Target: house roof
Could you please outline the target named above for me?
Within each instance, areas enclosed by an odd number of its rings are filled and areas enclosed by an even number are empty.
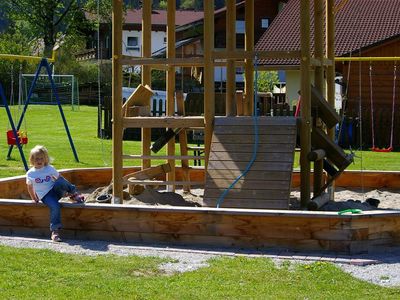
[[[343,2],[345,0],[335,0],[336,7],[339,8],[335,16],[335,56],[346,56],[355,51],[361,50],[378,44],[387,40],[400,37],[400,0],[350,0]],[[300,50],[300,0],[290,0],[274,20],[270,26],[257,43],[255,49],[261,51],[287,51]],[[276,59],[274,60],[266,60],[260,61],[260,64],[267,65],[298,65],[300,60]],[[313,21],[313,1],[311,1],[311,36],[313,41],[314,30]],[[313,43],[311,46],[313,52]]]
[[[204,12],[203,15],[197,19],[195,19],[191,22],[186,24],[183,24],[175,30],[178,31],[176,32],[185,30],[188,28],[195,26],[199,24],[203,24],[204,20]],[[225,14],[226,12],[226,6],[223,7],[214,11],[214,18],[218,18],[220,16]],[[236,8],[238,8],[244,6],[245,2],[246,1],[241,1],[236,3]]]
[[[177,26],[181,26],[195,21],[204,17],[203,11],[177,10],[175,16],[176,22],[175,20]],[[142,24],[142,11],[143,10],[139,9],[128,10],[125,16],[125,24]],[[152,10],[152,14],[151,19],[152,25],[167,25],[167,10]]]

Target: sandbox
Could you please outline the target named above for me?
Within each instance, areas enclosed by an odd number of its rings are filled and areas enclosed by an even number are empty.
[[[282,248],[291,251],[306,251],[333,252],[345,254],[368,253],[383,251],[388,251],[391,247],[400,245],[400,209],[388,209],[364,211],[359,214],[346,214],[340,215],[336,212],[317,212],[294,210],[276,210],[198,207],[135,205],[116,205],[96,203],[77,204],[63,203],[62,220],[64,225],[63,236],[67,239],[107,240],[117,242],[164,244],[178,246],[235,247],[253,249]],[[36,204],[28,200],[20,200],[27,197],[24,175],[0,180],[0,189],[2,197],[0,201],[0,233],[10,235],[21,235],[49,237],[49,218],[48,209],[42,204]],[[379,188],[400,189],[400,172],[357,172],[347,171],[336,182],[337,187],[360,187],[362,179],[364,187]],[[111,177],[111,168],[66,169],[61,172],[65,178],[77,184],[80,189],[109,185]],[[201,181],[204,177],[204,170],[198,169],[191,172],[191,181]],[[299,185],[299,174],[294,171],[292,182],[293,188]],[[177,178],[181,177],[181,170],[177,168]],[[133,169],[127,169],[126,174]]]

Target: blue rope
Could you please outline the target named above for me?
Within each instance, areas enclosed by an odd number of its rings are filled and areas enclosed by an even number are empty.
[[[257,56],[256,54],[254,62],[255,75],[254,82],[254,100],[253,98],[254,103],[253,116],[254,132],[255,140],[253,146],[253,151],[251,159],[247,165],[245,170],[233,181],[229,187],[225,189],[218,199],[217,204],[217,208],[219,208],[228,193],[242,177],[246,175],[250,170],[257,157],[257,152],[259,143],[259,139],[258,116],[257,103],[258,83],[258,79]]]

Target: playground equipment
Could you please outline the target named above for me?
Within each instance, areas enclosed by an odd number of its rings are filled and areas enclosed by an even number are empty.
[[[54,47],[52,57],[51,59],[29,56],[25,56],[5,54],[0,54],[0,59],[14,60],[35,62],[40,61],[36,71],[32,82],[21,114],[18,123],[12,130],[15,141],[15,143],[11,136],[8,140],[9,146],[7,156],[8,160],[11,156],[13,148],[15,144],[20,148],[20,147],[24,142],[20,128],[24,120],[24,117],[31,100],[34,89],[41,72],[42,68],[44,68],[47,74],[48,79],[50,83],[52,91],[55,97],[56,101],[64,126],[75,160],[79,163],[79,159],[74,145],[68,126],[62,107],[55,83],[52,77],[52,74],[49,62],[55,62],[56,52],[59,47]],[[12,125],[14,127],[12,118],[11,113],[9,113],[8,105],[5,105],[9,121]],[[25,169],[28,170],[28,168],[24,154],[22,150],[20,150],[21,157],[24,163]],[[3,103],[6,102],[4,95],[2,95]],[[27,141],[26,137],[24,141]]]
[[[151,166],[151,160],[159,157],[150,155],[151,143],[150,128],[204,128],[205,146],[205,169],[209,171],[210,157],[214,157],[211,146],[216,138],[213,134],[224,121],[215,122],[214,68],[218,65],[226,65],[228,74],[235,74],[235,65],[244,65],[246,79],[243,99],[236,99],[235,82],[234,76],[228,76],[226,87],[226,117],[235,117],[239,125],[241,116],[252,116],[254,109],[254,60],[270,58],[301,58],[302,84],[301,82],[302,109],[300,126],[301,138],[301,168],[302,172],[301,197],[302,207],[306,207],[311,198],[311,160],[307,157],[312,150],[322,150],[314,163],[314,198],[320,196],[324,191],[343,171],[353,160],[332,142],[334,127],[340,120],[333,108],[335,99],[333,38],[333,16],[326,11],[327,20],[326,45],[323,36],[325,11],[334,7],[323,7],[323,3],[315,2],[320,6],[315,13],[315,56],[311,59],[309,26],[310,14],[308,1],[301,1],[301,51],[280,51],[272,52],[254,51],[254,2],[246,0],[245,7],[246,41],[244,50],[236,50],[235,33],[235,8],[234,1],[227,1],[226,51],[216,51],[214,47],[214,10],[212,1],[204,1],[204,57],[177,58],[175,51],[175,12],[174,1],[168,2],[167,14],[168,18],[167,46],[166,59],[151,58],[151,3],[143,2],[143,19],[142,36],[143,46],[141,59],[122,56],[122,10],[118,1],[114,1],[113,38],[115,47],[113,49],[113,135],[113,164],[114,204],[122,200],[122,186],[128,182],[122,180],[123,158],[142,158],[142,168]],[[142,84],[151,86],[150,75],[151,69],[160,68],[167,71],[167,111],[165,117],[129,117],[125,115],[120,103],[122,96],[122,65],[142,65]],[[204,67],[204,116],[188,117],[176,116],[174,110],[175,96],[175,67]],[[142,155],[123,155],[122,150],[122,133],[124,128],[142,127]],[[175,140],[171,138],[167,144],[167,159],[173,169],[167,175],[168,189],[173,191],[175,187],[175,160],[182,160],[181,156],[175,154]],[[318,115],[314,115],[314,120],[318,117],[329,130],[329,136],[312,121],[311,105],[318,107]],[[315,71],[316,79],[312,88],[309,71],[312,67]],[[150,96],[143,96],[140,101],[140,105],[149,106]],[[327,98],[322,92],[324,88],[324,73],[327,73]],[[324,167],[330,171],[330,178],[326,180],[323,176]],[[226,152],[226,159],[236,163],[232,153]],[[235,126],[230,129],[230,135],[235,136],[239,126]],[[257,201],[248,196],[249,207]],[[232,181],[236,178],[225,177],[225,182]],[[243,107],[242,112],[236,113],[238,107]],[[324,47],[328,49],[326,58],[324,54]],[[286,181],[290,184],[290,174]],[[208,187],[206,182],[205,191],[206,195]],[[190,181],[182,184],[192,184]],[[311,136],[311,131],[316,133]]]

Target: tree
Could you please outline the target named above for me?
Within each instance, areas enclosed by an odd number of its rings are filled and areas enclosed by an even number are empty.
[[[50,55],[51,51],[57,42],[59,42],[66,35],[85,35],[90,28],[90,24],[86,20],[84,13],[79,5],[80,1],[74,0],[5,0],[3,3],[8,19],[25,29],[25,33],[32,39],[37,40],[41,40],[44,46],[44,55]]]
[[[275,71],[259,71],[258,74],[258,78],[257,83],[258,87],[258,91],[263,92],[272,92],[275,84],[279,82],[278,73]]]

